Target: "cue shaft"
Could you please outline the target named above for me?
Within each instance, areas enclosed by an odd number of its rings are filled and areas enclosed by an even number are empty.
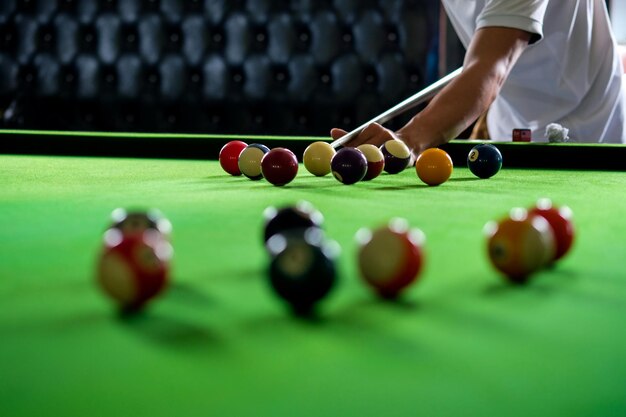
[[[461,73],[464,67],[461,67],[437,81],[424,89],[409,97],[403,101],[353,130],[342,137],[332,142],[331,145],[334,148],[344,145],[352,140],[368,126],[373,123],[383,124],[395,117],[427,101],[433,97]]]

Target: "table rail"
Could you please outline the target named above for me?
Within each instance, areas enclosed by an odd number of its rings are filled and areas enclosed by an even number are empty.
[[[251,143],[263,143],[271,148],[281,146],[289,148],[301,158],[305,148],[313,141],[322,140],[330,142],[330,138],[309,136],[271,136],[174,134],[124,133],[7,130],[0,130],[0,154],[119,157],[149,158],[196,159],[217,159],[221,147],[230,140],[238,139]],[[497,146],[503,154],[504,167],[585,170],[626,170],[626,145],[573,144],[490,142]],[[486,141],[455,140],[441,147],[451,155],[455,166],[465,166],[467,155],[472,147]]]

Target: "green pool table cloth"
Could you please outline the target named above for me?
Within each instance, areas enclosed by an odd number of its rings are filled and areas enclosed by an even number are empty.
[[[315,178],[301,167],[296,181],[283,188],[226,175],[215,161],[192,160],[1,155],[0,166],[0,415],[8,416],[468,416],[626,416],[626,222],[624,218],[626,176],[625,172],[504,169],[493,179],[478,180],[465,168],[457,166],[450,180],[438,188],[422,185],[412,168],[396,176],[384,175],[373,181],[345,187],[331,177]],[[267,206],[288,204],[307,199],[324,213],[326,234],[341,245],[338,285],[313,319],[296,319],[270,291],[265,275],[268,259],[262,244],[262,212]],[[170,287],[138,315],[122,316],[95,285],[95,266],[109,214],[115,207],[158,208],[172,221],[174,254]],[[573,208],[577,233],[572,253],[555,266],[537,274],[527,286],[509,286],[489,264],[482,229],[487,221],[502,217],[514,206],[528,206],[542,196]],[[393,217],[403,217],[426,234],[426,265],[419,282],[395,302],[378,300],[362,283],[357,270],[355,234],[359,228],[379,226]]]

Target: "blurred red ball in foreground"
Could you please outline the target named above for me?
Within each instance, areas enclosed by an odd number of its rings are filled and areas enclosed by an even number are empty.
[[[223,170],[231,175],[235,176],[239,176],[242,174],[239,168],[238,164],[238,160],[241,153],[248,145],[242,141],[235,140],[229,142],[222,147],[219,153],[219,161],[221,166]]]
[[[356,237],[359,244],[358,262],[361,275],[367,284],[371,287],[381,296],[385,298],[395,298],[405,289],[418,279],[424,260],[423,246],[425,239],[424,234],[418,229],[410,229],[405,219],[394,219],[387,225],[374,230],[364,229],[359,230]]]
[[[269,182],[274,185],[281,186],[289,183],[296,177],[298,170],[298,161],[296,155],[288,149],[279,147],[280,148],[274,148],[264,155],[261,161],[261,169],[263,177]]]
[[[148,231],[142,234],[124,235],[117,229],[109,229],[105,234],[103,252],[100,257],[97,269],[97,280],[102,290],[124,310],[136,310],[163,291],[167,284],[169,277],[170,262],[173,252],[171,244],[159,233],[155,231]]]
[[[516,208],[511,211],[509,216],[498,222],[488,222],[484,229],[487,239],[487,249],[491,263],[513,283],[524,283],[534,273],[545,267],[553,258],[556,248],[554,235],[548,222],[541,216],[530,215],[525,209]]]
[[[535,215],[539,215],[545,218],[552,228],[556,241],[556,251],[552,260],[557,261],[566,255],[573,244],[575,233],[573,222],[573,212],[568,206],[555,207],[550,199],[543,198],[537,202],[536,206],[530,209],[529,213]]]

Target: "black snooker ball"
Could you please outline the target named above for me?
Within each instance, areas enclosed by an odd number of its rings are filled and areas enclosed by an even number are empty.
[[[346,147],[339,150],[331,159],[331,170],[333,175],[336,179],[344,184],[349,185],[359,182],[364,178],[367,172],[368,164],[367,158],[365,156],[360,150],[350,147]]]
[[[157,209],[147,209],[149,210],[134,209],[116,208],[111,214],[111,223],[107,229],[118,229],[125,236],[138,234],[142,234],[148,230],[155,230],[168,240],[172,230],[171,222]]]
[[[469,153],[467,159],[467,165],[471,172],[476,176],[482,179],[487,179],[497,174],[501,169],[503,161],[502,155],[496,146],[489,144],[480,144],[473,147]]]
[[[274,235],[278,233],[283,233],[289,230],[297,229],[322,228],[324,220],[322,213],[318,210],[308,201],[300,201],[295,204],[284,206],[279,208],[272,206],[266,208],[263,213],[264,219],[264,225],[263,236],[265,244]]]
[[[272,236],[268,242],[267,246],[271,256],[268,272],[269,283],[275,294],[287,303],[296,315],[308,316],[315,312],[315,306],[331,292],[337,280],[336,258],[339,252],[339,247],[336,242],[325,239],[321,229],[315,228],[303,230],[294,230]]]

